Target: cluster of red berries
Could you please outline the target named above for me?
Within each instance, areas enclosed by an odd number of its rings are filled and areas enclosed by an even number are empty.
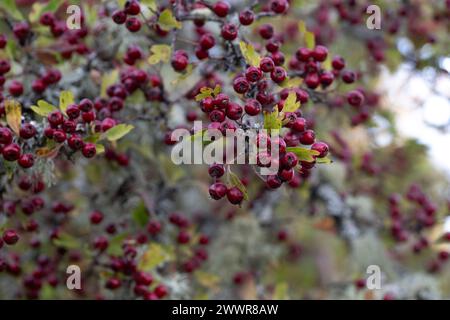
[[[125,24],[126,28],[131,32],[138,32],[141,28],[142,23],[141,23],[140,19],[135,16],[140,14],[141,10],[139,2],[136,0],[127,0],[124,5],[124,9],[119,9],[113,12],[112,17],[113,21],[117,24]]]

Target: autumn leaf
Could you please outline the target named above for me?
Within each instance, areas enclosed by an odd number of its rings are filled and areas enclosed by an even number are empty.
[[[68,91],[62,91],[60,94],[60,102],[59,107],[61,111],[65,114],[66,114],[67,107],[72,104],[74,104],[74,97],[72,92]]]
[[[169,45],[159,44],[155,44],[157,45],[153,45],[150,49],[151,53],[152,53],[148,59],[148,63],[152,65],[154,65],[160,62],[168,62],[170,58],[171,54],[171,48]]]
[[[11,99],[7,99],[4,104],[5,106],[6,119],[9,126],[17,135],[20,135],[21,119],[21,106],[19,102],[15,100]]]
[[[172,29],[177,28],[175,29],[180,29],[182,25],[181,22],[177,21],[172,12],[170,9],[165,9],[160,15],[158,19],[158,24],[161,28],[162,29],[166,31],[170,31]]]
[[[261,58],[260,57],[256,52],[254,48],[251,44],[248,44],[243,41],[241,41],[239,45],[240,45],[240,49],[243,56],[248,64],[254,66],[259,66]]]
[[[300,102],[297,101],[297,95],[294,91],[290,91],[287,98],[286,98],[283,109],[284,112],[295,112],[300,106]]]

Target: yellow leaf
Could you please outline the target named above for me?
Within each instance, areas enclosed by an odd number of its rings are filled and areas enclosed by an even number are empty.
[[[39,100],[37,103],[38,106],[32,106],[31,109],[36,113],[41,116],[45,117],[50,113],[56,110],[57,108],[51,104],[50,104],[44,100]]]
[[[245,59],[248,64],[254,66],[259,66],[261,58],[260,57],[256,52],[254,48],[251,44],[248,44],[243,41],[241,41],[239,45],[240,45],[240,48],[241,52]]]
[[[297,96],[295,92],[291,91],[290,91],[286,100],[285,101],[283,109],[283,112],[295,112],[300,106],[300,102],[297,102]]]
[[[105,147],[101,144],[95,144],[96,150],[96,154],[100,154],[105,152]]]
[[[107,97],[107,93],[106,92],[108,87],[112,85],[117,81],[119,73],[118,74],[118,70],[114,70],[110,72],[105,74],[102,76],[101,89],[101,97],[105,98]]]
[[[169,31],[174,28],[180,29],[182,25],[181,22],[177,21],[172,12],[170,9],[165,9],[160,15],[158,19],[158,24],[161,28],[162,29],[166,31]]]
[[[18,136],[20,134],[19,133],[21,125],[21,106],[19,102],[12,99],[7,99],[4,104],[5,105],[6,119],[9,126]]]
[[[304,36],[305,42],[307,48],[312,49],[315,47],[315,37],[314,33],[307,31]]]
[[[229,179],[231,185],[238,188],[243,194],[244,196],[244,200],[248,200],[249,199],[247,189],[240,179],[237,175],[230,171],[228,171],[228,175]]]
[[[277,283],[275,288],[273,296],[273,300],[284,300],[288,299],[288,286],[286,282],[279,282],[281,283]]]
[[[203,87],[200,89],[200,93],[196,95],[195,99],[196,101],[200,101],[208,97],[212,97],[214,90],[211,88],[207,87]]]
[[[296,77],[298,78],[286,78],[279,86],[283,88],[290,88],[299,87],[303,82],[303,80],[304,79]]]
[[[264,129],[270,130],[271,129],[281,129],[282,125],[282,119],[279,113],[278,108],[279,107],[276,107],[273,112],[264,111]]]
[[[151,53],[152,53],[148,59],[148,63],[152,65],[156,64],[162,61],[163,62],[168,62],[170,58],[171,54],[171,47],[168,45],[160,44],[156,44],[158,45],[153,45],[150,49]]]
[[[164,247],[156,243],[151,243],[141,257],[138,263],[138,269],[144,271],[150,271],[161,264],[168,261],[172,259],[172,254],[169,248]]]
[[[300,33],[303,34],[307,31],[305,23],[303,20],[300,20],[298,24],[299,30]]]
[[[65,114],[66,114],[67,107],[72,104],[74,104],[74,97],[72,92],[70,91],[62,91],[60,94],[60,103],[59,107],[61,111]]]

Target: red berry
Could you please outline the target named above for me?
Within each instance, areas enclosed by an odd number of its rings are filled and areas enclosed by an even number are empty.
[[[250,89],[250,85],[246,78],[242,77],[237,77],[233,82],[233,87],[235,91],[235,92],[240,93],[242,94],[246,92]]]
[[[308,88],[312,89],[316,89],[319,85],[320,83],[320,79],[318,74],[314,72],[315,73],[308,73],[308,74],[305,79],[305,82],[308,87]]]
[[[113,12],[112,17],[113,21],[117,24],[124,24],[126,22],[127,18],[127,14],[122,10],[117,10]]]
[[[283,181],[287,181],[285,182],[291,181],[295,174],[294,169],[290,168],[292,169],[283,169],[278,173],[278,177]]]
[[[22,95],[24,90],[23,85],[21,82],[16,80],[12,80],[9,86],[9,92],[11,95],[16,97]]]
[[[327,72],[323,72],[320,76],[320,82],[324,87],[328,86],[333,82],[334,78],[334,76],[332,72],[325,71]]]
[[[211,48],[215,45],[215,38],[209,33],[205,34],[203,34],[200,38],[199,43],[201,47],[203,50],[207,50]]]
[[[270,4],[270,9],[274,12],[278,14],[282,14],[283,13],[288,9],[289,5],[288,1],[286,0],[272,0],[272,1]]]
[[[0,49],[4,49],[5,48],[7,43],[7,39],[6,39],[5,35],[0,35]]]
[[[13,25],[13,32],[17,39],[18,37],[19,41],[22,41],[26,39],[30,32],[30,27],[27,22],[20,22]]]
[[[236,39],[238,31],[236,25],[229,23],[225,24],[224,24],[221,30],[221,34],[224,39],[227,40],[231,41],[235,39]]]
[[[282,180],[277,176],[279,175],[271,175],[267,177],[266,184],[269,188],[274,189],[279,188],[282,184]]]
[[[255,18],[254,12],[253,11],[249,9],[246,9],[239,13],[239,20],[242,25],[246,26],[252,24]]]
[[[67,116],[71,119],[77,119],[80,113],[80,110],[77,105],[73,104],[72,104],[67,107],[66,112]]]
[[[129,31],[134,33],[139,31],[141,27],[141,23],[139,19],[135,17],[128,17],[126,21],[126,27]]]
[[[195,54],[196,56],[199,60],[203,60],[209,57],[209,54],[207,50],[203,50],[201,47],[197,47],[195,50]]]
[[[121,280],[117,278],[109,278],[106,283],[106,288],[113,290],[118,289],[121,285]]]
[[[228,189],[227,194],[227,198],[231,204],[235,204],[236,205],[241,203],[244,198],[244,195],[240,189],[236,187],[231,187],[233,188]]]
[[[315,151],[319,152],[318,158],[322,158],[327,156],[329,150],[328,145],[323,142],[316,142],[311,146],[311,150],[315,150]]]
[[[227,2],[223,1],[218,1],[213,5],[212,9],[215,14],[220,17],[224,17],[227,16],[230,8],[230,6]]]
[[[23,168],[26,169],[32,167],[34,164],[34,158],[32,154],[22,154],[18,160],[18,164]]]
[[[45,82],[41,79],[34,79],[32,83],[32,90],[37,93],[41,93],[45,91],[46,87],[46,86]]]
[[[90,222],[93,224],[99,224],[103,220],[103,216],[104,217],[102,212],[95,210],[97,211],[93,211],[90,216]]]
[[[295,167],[298,163],[298,157],[292,152],[288,152],[282,156],[280,160],[280,165],[285,168],[289,169]]]
[[[209,167],[208,171],[209,175],[214,178],[219,178],[223,176],[225,172],[224,166],[221,164],[213,164]]]
[[[14,143],[12,144],[10,144],[4,147],[2,153],[5,160],[10,161],[15,161],[19,159],[21,153],[21,149],[20,146]]]
[[[91,158],[95,156],[96,154],[96,148],[95,144],[91,143],[87,143],[83,146],[82,151],[82,153],[84,157],[89,158]]]
[[[299,48],[296,52],[296,57],[299,61],[306,62],[312,57],[312,50],[308,48]]]
[[[79,150],[83,148],[84,144],[84,142],[80,136],[76,135],[72,135],[68,140],[68,144],[71,149],[75,150]]]
[[[56,142],[61,143],[65,141],[67,137],[65,132],[61,130],[57,129],[56,128],[53,132],[53,138]]]
[[[35,136],[36,134],[36,129],[33,125],[29,123],[26,123],[22,125],[19,132],[21,138],[25,139],[29,139]]]
[[[51,12],[46,12],[42,14],[39,21],[40,23],[41,24],[45,26],[53,26],[55,22],[55,17],[53,13]]]
[[[230,102],[227,107],[226,110],[226,115],[229,119],[233,120],[237,120],[240,119],[243,113],[243,109],[239,104],[232,102]]]
[[[64,119],[63,114],[59,111],[52,111],[47,117],[47,119],[52,127],[56,127],[62,124]]]
[[[265,39],[269,39],[273,37],[274,31],[273,26],[270,24],[263,24],[259,29],[259,33],[261,37]]]
[[[188,232],[184,230],[181,230],[178,235],[177,238],[177,242],[180,244],[187,244],[190,240],[191,238]]]
[[[9,72],[11,68],[10,62],[7,60],[3,60],[5,59],[1,60],[0,61],[0,75],[2,75]]]
[[[174,69],[175,70],[179,72],[185,70],[188,64],[188,59],[187,55],[184,54],[179,52],[180,51],[176,51],[171,60],[171,64]]]
[[[338,70],[343,70],[341,69],[345,68],[345,60],[340,56],[335,56],[332,60],[332,65],[333,69]]]
[[[125,4],[125,13],[129,15],[138,15],[141,11],[140,6],[138,1],[134,0],[127,0]]]
[[[356,107],[360,107],[363,103],[364,101],[364,97],[362,93],[360,91],[356,90],[351,90],[347,95],[347,100],[349,104]]]
[[[270,75],[272,80],[276,83],[280,83],[282,82],[286,79],[287,75],[286,70],[283,68],[278,66],[274,68]]]
[[[12,133],[8,128],[4,127],[0,127],[0,144],[8,145],[12,143],[13,137]]]
[[[250,82],[255,82],[259,81],[262,77],[262,73],[260,69],[256,67],[252,66],[246,69],[245,75],[246,79]]]
[[[314,143],[315,139],[315,135],[314,131],[310,130],[306,130],[306,131],[300,134],[299,140],[301,144],[306,145],[310,145]]]
[[[227,193],[227,189],[226,185],[220,182],[219,182],[212,184],[209,188],[209,193],[212,198],[216,200],[218,200],[224,197]]]
[[[275,64],[271,57],[265,57],[261,59],[260,64],[260,69],[264,72],[270,72],[274,70]]]
[[[82,99],[79,104],[78,106],[81,111],[86,112],[91,111],[93,109],[94,105],[92,101],[88,99]]]
[[[255,116],[259,114],[261,112],[262,108],[261,104],[255,99],[248,99],[245,104],[244,108],[246,113],[251,116]]]
[[[342,73],[342,79],[345,83],[350,84],[354,82],[355,82],[356,78],[356,74],[352,71],[347,71],[347,70]]]
[[[315,61],[322,62],[326,60],[328,54],[328,50],[326,47],[319,45],[317,46],[316,46],[312,53],[312,57],[313,57]]]
[[[16,231],[10,229],[5,231],[4,232],[2,238],[4,242],[8,245],[13,245],[17,243],[19,239],[19,237]]]
[[[166,286],[162,285],[158,285],[154,290],[154,294],[160,299],[164,297],[168,294],[168,290],[167,290]]]
[[[222,122],[226,119],[225,118],[226,115],[224,111],[216,109],[209,113],[209,119],[213,122]]]

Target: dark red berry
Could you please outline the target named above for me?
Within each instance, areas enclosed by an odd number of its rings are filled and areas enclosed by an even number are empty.
[[[209,33],[208,33],[201,36],[199,42],[200,45],[203,50],[207,50],[211,48],[215,45],[215,38]]]
[[[87,143],[83,146],[82,151],[82,153],[84,157],[89,158],[91,158],[95,156],[96,154],[96,148],[95,144],[91,143]]]
[[[244,197],[244,195],[240,189],[236,187],[231,187],[233,188],[228,189],[227,194],[227,198],[231,204],[235,204],[235,205],[239,204],[243,201]]]
[[[261,112],[262,108],[260,102],[255,99],[248,99],[245,104],[244,109],[247,114],[251,116],[255,116],[259,114]]]
[[[212,9],[216,15],[220,17],[224,17],[227,16],[230,8],[230,6],[227,2],[223,1],[218,1],[213,5]]]
[[[139,2],[136,0],[127,0],[125,4],[125,13],[129,15],[138,15],[141,11]]]
[[[225,24],[224,24],[221,30],[221,34],[224,39],[227,40],[231,41],[235,39],[236,39],[238,31],[236,25],[229,23]]]
[[[209,175],[214,178],[219,178],[223,176],[225,172],[224,166],[221,164],[213,164],[209,167],[208,171]]]
[[[12,133],[8,128],[4,127],[0,127],[0,144],[8,145],[12,143],[13,137]]]
[[[338,70],[343,70],[341,69],[345,68],[345,60],[340,56],[335,56],[332,60],[332,65],[333,69]]]
[[[25,154],[21,155],[19,159],[18,158],[18,163],[22,168],[26,169],[32,167],[34,164],[34,159],[33,155],[28,153],[29,154]]]
[[[272,0],[270,4],[270,9],[274,12],[278,14],[280,14],[285,13],[289,6],[289,4],[287,0]]]
[[[269,39],[273,37],[274,31],[273,26],[270,24],[263,24],[259,29],[259,33],[261,37],[265,39]]]
[[[358,107],[362,105],[364,101],[364,97],[362,93],[358,90],[353,90],[347,93],[347,100],[349,104],[353,106]]]
[[[21,153],[21,149],[20,146],[14,143],[13,143],[4,147],[2,153],[5,160],[10,161],[15,161],[19,159]]]
[[[17,243],[19,239],[19,237],[16,231],[10,229],[5,231],[4,232],[2,236],[3,241],[8,245],[13,245]]]
[[[62,124],[64,119],[63,114],[59,111],[52,111],[47,117],[47,118],[49,122],[52,127],[56,127]]]
[[[236,92],[242,94],[246,92],[250,89],[250,85],[246,78],[242,77],[237,77],[233,82],[233,87],[235,91]]]
[[[212,184],[209,188],[209,193],[212,198],[216,200],[218,200],[224,197],[227,193],[227,189],[226,185],[220,182],[219,182]]]
[[[264,72],[272,72],[275,67],[275,64],[271,57],[265,57],[261,59],[260,64],[260,69]]]
[[[278,66],[274,68],[270,75],[272,80],[276,83],[280,83],[284,81],[286,78],[287,74],[285,69],[281,67]]]
[[[326,60],[328,54],[328,50],[326,47],[319,45],[317,46],[316,46],[312,53],[312,57],[313,57],[315,61],[322,62]]]
[[[252,24],[255,18],[254,12],[253,11],[249,9],[246,9],[239,13],[239,20],[242,25],[246,26]]]
[[[269,188],[274,189],[279,188],[282,184],[282,180],[277,176],[279,175],[271,175],[267,177],[266,184]]]
[[[328,145],[323,142],[316,142],[311,146],[311,150],[314,150],[319,152],[318,158],[322,158],[327,156],[329,148],[328,149]]]
[[[314,143],[315,139],[315,135],[314,131],[310,130],[306,130],[306,131],[300,134],[299,140],[301,144],[306,145],[310,145]]]
[[[113,12],[112,17],[113,21],[117,24],[124,24],[126,22],[127,18],[127,14],[122,10],[117,10]]]
[[[128,17],[126,21],[126,28],[131,32],[137,32],[139,31],[141,27],[141,23],[139,19],[135,17]]]
[[[232,102],[230,102],[227,107],[226,110],[226,115],[229,119],[233,120],[237,120],[240,119],[243,113],[243,108],[239,104]]]
[[[259,81],[262,77],[262,73],[260,69],[256,67],[252,66],[246,69],[245,75],[246,79],[250,82],[255,82]]]

